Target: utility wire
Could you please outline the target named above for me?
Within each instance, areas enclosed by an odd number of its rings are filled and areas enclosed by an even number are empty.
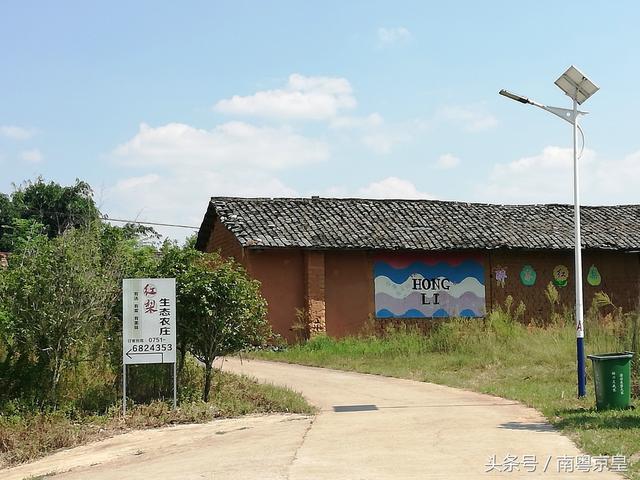
[[[99,217],[102,221],[110,221],[124,223],[131,223],[135,224],[159,226],[182,228],[195,230],[199,230],[201,227],[176,224],[154,222],[146,222],[135,220],[109,218],[106,214]],[[32,208],[28,208],[24,210],[32,213],[51,214],[74,217],[75,218],[81,215],[75,212],[68,211],[66,212],[62,211],[44,210]]]
[[[175,224],[171,224],[154,222],[145,222],[134,220],[117,219],[113,218],[106,217],[102,217],[102,220],[107,221],[111,221],[125,223],[132,223],[146,225],[163,226],[170,227],[185,228],[190,229],[199,230],[200,227],[191,226]]]

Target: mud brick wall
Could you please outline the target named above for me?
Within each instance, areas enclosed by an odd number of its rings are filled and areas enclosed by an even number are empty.
[[[244,264],[250,274],[262,283],[262,292],[268,303],[268,315],[274,331],[290,342],[296,337],[291,328],[297,322],[296,311],[305,311],[310,335],[326,333],[335,337],[359,333],[368,325],[381,332],[388,325],[416,325],[425,332],[441,320],[425,319],[376,319],[373,268],[378,251],[347,250],[259,249],[242,249],[231,232],[219,223],[214,229],[209,245],[211,250],[220,250],[223,256],[233,257]],[[539,320],[545,323],[551,316],[551,306],[544,293],[548,284],[553,281],[553,269],[563,264],[569,272],[566,286],[557,286],[561,306],[558,311],[574,309],[574,283],[573,252],[544,250],[532,251],[499,250],[479,251],[484,269],[485,298],[487,310],[504,305],[507,296],[513,296],[513,309],[522,301],[527,306],[523,321]],[[588,309],[596,292],[606,292],[615,305],[626,311],[637,310],[640,297],[640,254],[611,251],[584,251],[583,255],[584,305]],[[520,273],[526,264],[536,271],[535,285],[527,286],[521,281]],[[597,287],[587,283],[588,272],[593,264],[599,271],[601,282]],[[504,269],[506,276],[503,287],[496,279],[496,269]]]
[[[569,272],[566,286],[556,286],[561,306],[573,309],[575,304],[574,252],[556,252],[550,251],[534,252],[493,251],[487,255],[489,268],[485,275],[489,277],[485,285],[487,296],[487,309],[503,304],[509,294],[514,298],[514,308],[521,300],[526,305],[525,320],[539,319],[543,321],[551,317],[551,307],[545,295],[545,290],[548,284],[553,281],[553,269],[560,264],[566,266]],[[633,253],[586,251],[583,255],[583,289],[585,310],[589,308],[596,292],[604,292],[608,294],[615,305],[628,311],[637,309],[640,292],[640,255]],[[530,265],[536,271],[536,283],[531,286],[525,286],[520,279],[520,273],[525,265]],[[601,277],[601,285],[593,286],[588,283],[587,276],[592,265],[596,267]],[[495,279],[495,271],[500,268],[506,268],[507,278],[502,288]]]
[[[218,220],[217,220],[214,227],[211,232],[209,240],[205,249],[206,252],[218,251],[223,257],[227,258],[231,257],[240,263],[247,267],[247,259],[243,248],[235,236]]]
[[[325,296],[325,254],[321,251],[306,251],[304,256],[305,260],[305,304],[310,336],[326,333]]]

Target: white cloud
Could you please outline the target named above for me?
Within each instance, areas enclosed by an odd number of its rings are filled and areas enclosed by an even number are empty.
[[[331,120],[329,126],[333,131],[347,132],[357,132],[357,140],[370,151],[377,155],[386,155],[392,152],[395,145],[411,140],[413,131],[421,129],[417,122],[406,122],[398,124],[385,124],[383,117],[378,113],[373,113],[366,116],[339,116]],[[343,134],[342,138],[354,139]]]
[[[412,132],[424,129],[423,121],[417,120],[388,125],[380,113],[376,112],[364,115],[349,114],[348,110],[355,108],[357,104],[351,85],[347,79],[339,77],[315,76],[305,76],[298,74],[291,74],[285,88],[261,91],[249,96],[236,96],[218,101],[214,107],[219,112],[239,115],[258,116],[286,122],[292,120],[317,120],[325,122],[333,135],[333,139],[348,142],[356,141],[375,154],[380,155],[389,154],[398,143],[407,142],[412,138]]]
[[[483,108],[479,106],[448,106],[440,109],[436,115],[442,118],[460,124],[466,130],[470,132],[478,132],[488,130],[496,126],[498,122],[495,116],[489,113],[485,112]]]
[[[572,149],[553,146],[548,146],[538,155],[518,159],[508,163],[494,165],[485,184],[480,186],[476,194],[480,200],[502,203],[573,203]],[[640,150],[620,159],[603,159],[596,152],[586,149],[580,160],[581,203],[595,204],[639,203],[640,198],[637,192],[638,180],[640,176]]]
[[[9,125],[0,125],[0,135],[15,140],[25,140],[30,138],[36,133],[32,130],[21,127]]]
[[[296,192],[276,177],[273,171],[316,163],[328,159],[329,151],[327,144],[300,135],[287,128],[258,127],[240,122],[228,122],[210,130],[199,129],[185,124],[172,123],[157,127],[142,124],[136,134],[128,141],[114,149],[111,156],[116,162],[145,171],[121,179],[104,192],[102,209],[114,217],[199,226],[209,198],[216,195],[243,196],[295,196]],[[187,230],[160,228],[161,232],[177,239],[191,233]]]
[[[199,227],[203,219],[210,196],[296,196],[297,192],[283,184],[280,180],[269,173],[250,169],[240,169],[195,171],[190,169],[148,174],[137,177],[130,177],[122,179],[104,192],[102,209],[109,212],[113,218],[120,218],[169,223]],[[172,238],[182,239],[195,232],[188,229],[157,227],[157,231]]]
[[[571,169],[572,149],[548,146],[538,155],[518,159],[508,163],[494,165],[489,175],[488,184],[482,188],[484,194],[488,195],[488,200],[500,203],[536,203],[551,202],[568,203],[571,199]],[[586,164],[592,156],[592,152],[585,152],[581,163]]]
[[[304,137],[287,128],[258,127],[242,122],[228,122],[209,130],[199,129],[186,124],[172,123],[157,127],[141,124],[138,133],[131,139],[115,149],[114,156],[125,164],[137,166],[162,165],[171,168],[214,168],[222,166],[251,166],[252,168],[275,169],[312,163],[324,160],[329,157],[329,149],[325,143]]]
[[[411,36],[410,32],[407,28],[403,27],[395,27],[391,28],[381,27],[377,31],[378,42],[381,46],[385,46],[399,43],[403,43],[409,40]]]
[[[440,156],[437,161],[436,164],[439,169],[451,169],[457,167],[460,163],[460,159],[452,154],[451,153],[447,153]]]
[[[37,149],[32,149],[30,150],[22,151],[20,155],[20,156],[25,162],[32,163],[39,163],[43,160],[43,156],[41,152]]]
[[[338,77],[313,76],[309,77],[298,74],[293,74],[289,76],[287,85],[281,89],[260,91],[248,96],[235,95],[231,98],[218,101],[213,108],[218,111],[227,114],[284,119],[297,119],[320,120],[330,119],[338,115],[340,111],[354,108],[356,104],[351,85],[347,79]]]
[[[640,151],[636,151],[620,159],[609,159],[596,162],[596,167],[593,172],[586,171],[586,174],[590,181],[586,186],[587,190],[583,188],[582,195],[593,203],[612,204],[629,203],[640,204],[640,195],[638,192],[638,184],[640,177]]]
[[[357,190],[356,196],[367,198],[382,198],[405,199],[433,199],[434,197],[428,193],[419,191],[415,185],[410,181],[391,176],[379,181],[373,182],[368,185]]]

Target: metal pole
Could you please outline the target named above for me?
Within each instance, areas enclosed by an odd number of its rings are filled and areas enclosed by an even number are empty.
[[[123,410],[123,418],[126,414],[126,392],[127,382],[126,375],[127,367],[126,363],[123,363],[123,402],[122,406]]]
[[[586,380],[584,346],[584,325],[583,302],[582,269],[581,240],[580,210],[579,199],[579,172],[577,154],[577,125],[578,119],[577,106],[577,102],[574,98],[573,105],[573,146],[574,192],[574,217],[575,239],[574,253],[575,255],[575,292],[576,302],[575,306],[576,324],[577,366],[578,388],[578,398],[586,396]]]
[[[173,362],[173,377],[174,381],[173,398],[173,406],[175,410],[177,407],[177,371],[176,362]]]

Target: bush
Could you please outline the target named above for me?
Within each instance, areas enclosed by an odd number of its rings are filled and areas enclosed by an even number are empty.
[[[202,253],[188,246],[184,250],[165,244],[160,271],[167,275],[175,275],[177,287],[177,319],[178,341],[183,356],[187,351],[203,364],[205,371],[202,397],[204,401],[208,401],[212,377],[212,364],[217,357],[235,353],[246,348],[264,345],[272,333],[266,318],[266,302],[260,293],[260,284],[248,276],[243,268],[232,260],[223,260],[218,253]]]

